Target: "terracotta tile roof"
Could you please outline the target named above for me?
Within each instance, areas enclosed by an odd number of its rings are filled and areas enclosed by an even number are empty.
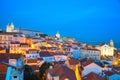
[[[8,66],[4,64],[0,63],[0,72],[7,72],[7,68]]]
[[[28,51],[38,51],[35,49],[28,49]]]
[[[93,63],[93,61],[89,59],[85,58],[81,60],[80,61],[82,66],[84,67],[92,63]]]
[[[37,59],[27,59],[27,63],[37,63]]]
[[[20,46],[25,45],[31,46],[29,44],[25,43],[20,43]]]
[[[63,79],[68,78],[70,80],[76,80],[76,79],[74,71],[65,66],[57,64],[57,65],[54,66],[53,69],[49,69],[45,72],[48,73],[49,73],[53,76],[59,76],[60,80],[65,80]]]
[[[120,74],[120,67],[112,67],[112,71],[118,74]]]
[[[39,48],[41,49],[46,49],[48,48],[43,46],[41,47]]]
[[[40,57],[44,57],[53,56],[50,52],[46,51],[42,51],[39,53]]]
[[[0,47],[0,50],[4,50],[5,48],[4,47]]]
[[[20,42],[16,41],[14,42],[9,43],[11,44],[20,44]]]
[[[7,69],[8,66],[4,64],[0,64],[0,80],[5,80]]]
[[[65,63],[65,61],[60,61],[56,62],[52,62],[56,65],[57,64],[61,64],[61,65]]]
[[[101,50],[95,49],[86,49],[89,50],[95,51],[99,51]]]
[[[5,53],[7,54],[0,54],[0,63],[5,62],[9,63],[8,62],[8,60],[11,59],[17,59],[21,57],[21,54],[9,54]]]
[[[80,61],[78,60],[70,59],[69,62],[70,65],[73,65],[80,64]]]
[[[83,80],[104,80],[104,78],[95,73],[92,72],[88,74],[81,79]]]
[[[39,58],[36,60],[42,61],[43,59],[44,58]]]
[[[109,71],[105,71],[104,74],[108,75],[106,76],[110,76],[114,74],[115,74],[115,72]]]

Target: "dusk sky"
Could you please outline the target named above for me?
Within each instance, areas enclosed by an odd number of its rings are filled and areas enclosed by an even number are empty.
[[[59,31],[62,37],[68,36],[69,37],[75,37],[77,40],[82,41],[98,41],[96,42],[103,41],[108,41],[111,39],[112,39],[117,42],[120,41],[120,0],[0,0],[0,28],[5,29],[7,24],[12,22],[14,23],[16,28],[21,27],[27,29],[40,31],[49,35],[55,35],[57,31]]]

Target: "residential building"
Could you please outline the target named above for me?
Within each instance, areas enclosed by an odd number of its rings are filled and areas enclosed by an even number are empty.
[[[50,67],[46,72],[46,77],[47,79],[45,80],[77,80],[76,77],[75,72],[67,67],[63,65],[55,64],[57,65],[52,66],[54,67],[50,66]]]
[[[81,61],[82,68],[83,66],[82,76],[84,76],[90,73],[90,72],[94,72],[94,73],[98,74],[102,73],[102,67],[101,67],[92,61],[92,60],[86,58],[79,61]]]
[[[82,76],[82,80],[105,80],[103,77],[93,72],[91,72],[89,73],[83,77]]]
[[[93,48],[89,49],[91,48],[81,48],[80,51],[81,55],[80,55],[82,59],[84,58],[88,58],[94,60],[95,61],[99,61],[100,59],[100,54],[101,54],[100,50],[96,49],[91,49]]]

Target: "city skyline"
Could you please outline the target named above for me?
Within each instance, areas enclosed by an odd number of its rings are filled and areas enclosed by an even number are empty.
[[[1,9],[0,8],[1,13],[0,18],[0,27],[3,29],[5,29],[7,24],[12,22],[14,23],[16,28],[22,27],[26,29],[38,30],[44,33],[51,35],[55,35],[57,31],[59,31],[62,37],[68,36],[69,37],[74,37],[79,41],[87,42],[91,41],[102,42],[104,41],[107,42],[112,39],[116,42],[120,41],[119,37],[120,37],[119,31],[120,21],[120,9],[119,11],[120,5],[118,4],[120,4],[119,0],[104,1],[104,0],[99,1],[93,0],[91,1],[87,0],[81,1],[83,0],[77,1],[79,0],[73,0],[75,1],[70,0],[62,1],[64,0],[58,1],[53,0],[49,1],[48,0],[44,1],[34,1],[30,0],[22,1],[24,0],[18,1],[12,0],[14,1],[0,1],[0,5]]]

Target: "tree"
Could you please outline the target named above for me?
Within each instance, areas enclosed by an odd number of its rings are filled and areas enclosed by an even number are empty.
[[[39,79],[38,75],[33,73],[30,78],[30,80],[39,80]]]
[[[39,69],[39,76],[40,80],[45,80],[45,75],[44,75],[46,70],[51,66],[54,66],[50,63],[44,62],[46,63],[43,63],[41,67]]]
[[[117,57],[118,57],[118,51],[116,50],[114,50],[114,56]]]
[[[31,67],[27,65],[24,65],[24,80],[30,80],[30,76],[33,74],[33,71]]]

